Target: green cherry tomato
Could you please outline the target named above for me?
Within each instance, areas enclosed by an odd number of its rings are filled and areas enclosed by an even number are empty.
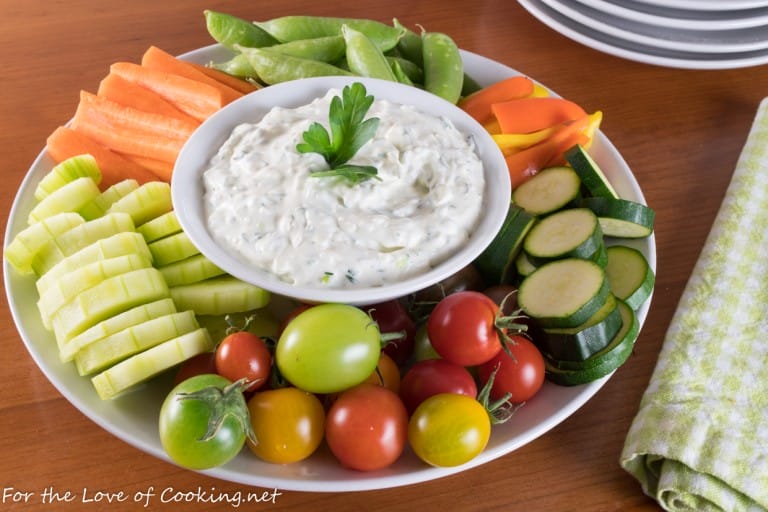
[[[408,429],[408,441],[415,454],[422,460],[431,465],[441,467],[452,467],[468,462],[484,450],[490,437],[491,429],[491,421],[485,407],[473,397],[459,394],[441,393],[428,398],[419,405],[410,417]]]
[[[249,428],[247,407],[242,392],[242,387],[219,375],[211,374],[202,374],[186,379],[173,388],[162,404],[159,417],[159,431],[161,443],[165,451],[176,464],[189,469],[208,469],[225,464],[240,452],[245,442]]]
[[[249,449],[257,456],[264,461],[277,464],[286,464],[296,462],[307,458],[318,448],[324,437],[325,410],[316,395],[291,387],[277,389],[257,392],[248,401],[251,422],[257,442],[246,441]]]
[[[366,312],[349,305],[328,303],[318,305],[303,311],[287,324],[278,341],[275,351],[275,362],[282,376],[293,385],[308,392],[321,394],[334,393],[350,388],[366,380],[375,369],[381,352],[381,336],[377,325]]]

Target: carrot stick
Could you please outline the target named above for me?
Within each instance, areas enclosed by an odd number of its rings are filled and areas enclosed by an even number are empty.
[[[177,58],[161,49],[155,46],[150,46],[145,52],[142,57],[141,65],[148,68],[166,72],[172,74],[181,76],[207,84],[220,90],[223,98],[226,104],[237,99],[244,94],[196,69],[187,62]]]
[[[170,182],[174,166],[175,164],[153,158],[128,154],[121,154],[121,156],[143,167],[148,169],[162,181]]]
[[[151,112],[177,118],[196,125],[201,123],[196,119],[183,112],[153,91],[129,81],[116,74],[110,73],[100,82],[97,95],[119,104],[147,112]]]
[[[532,97],[507,101],[493,104],[491,108],[494,115],[499,123],[502,133],[527,133],[535,131],[584,116],[586,112],[577,104],[565,99],[554,97]]]
[[[93,107],[92,102],[80,100],[71,124],[74,130],[83,134],[114,151],[127,154],[132,154],[174,162],[185,141],[183,137],[165,135],[149,130],[137,123],[133,126],[129,124],[131,119],[120,119],[112,115],[105,115],[103,110]],[[145,115],[146,113],[130,109]]]
[[[96,160],[102,174],[102,180],[99,187],[103,190],[124,179],[132,178],[141,183],[158,180],[158,177],[147,169],[125,158],[83,134],[65,126],[60,126],[53,131],[47,139],[47,150],[55,162],[60,162],[76,155],[90,153]]]
[[[458,102],[458,106],[464,110],[479,122],[484,123],[492,117],[491,107],[493,104],[515,99],[527,97],[534,92],[534,83],[530,78],[523,76],[514,76],[495,83],[465,97]]]
[[[186,140],[199,125],[196,121],[183,121],[175,118],[152,112],[146,112],[114,102],[85,91],[80,92],[80,102],[78,108],[84,110],[91,116],[98,116],[118,128],[147,134],[148,136],[155,135]]]
[[[247,94],[261,88],[253,83],[231,75],[222,71],[200,64],[192,62],[187,63],[201,72],[222,83],[244,94]]]
[[[125,79],[152,90],[184,112],[200,121],[204,120],[224,106],[225,101],[220,90],[207,84],[181,76],[149,68],[129,62],[119,62],[111,65],[110,72],[118,75]]]

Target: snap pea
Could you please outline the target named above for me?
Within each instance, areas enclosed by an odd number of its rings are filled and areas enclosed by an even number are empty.
[[[228,60],[221,62],[215,62],[211,64],[213,68],[239,78],[257,78],[256,72],[247,57],[243,53],[239,53]]]
[[[239,45],[249,47],[258,47],[269,46],[277,43],[278,41],[265,31],[255,25],[251,22],[235,16],[228,14],[210,10],[205,10],[204,13],[207,30],[213,39],[224,46],[233,50],[235,45]]]
[[[387,60],[389,61],[391,66],[397,65],[412,83],[423,83],[423,71],[421,67],[413,62],[403,57],[393,56],[387,56]]]
[[[463,65],[461,56],[458,47],[451,37],[446,34],[438,32],[424,32],[422,36],[424,67],[424,85],[426,90],[443,98],[452,103],[456,103],[461,95],[464,77]]]
[[[239,46],[235,47],[246,56],[261,81],[269,85],[297,79],[321,76],[354,76],[352,73],[328,63],[288,55],[277,52],[269,48],[248,48]]]
[[[303,39],[280,43],[270,47],[270,49],[291,56],[330,63],[334,63],[340,60],[345,56],[346,46],[344,37],[339,36],[328,36],[309,39]]]
[[[376,78],[393,81],[398,81],[389,63],[382,52],[370,38],[361,32],[347,25],[343,25],[341,30],[346,46],[346,61],[351,72],[364,77]]]
[[[284,16],[260,22],[255,22],[256,25],[281,42],[337,35],[341,35],[341,27],[345,24],[367,35],[384,52],[394,48],[402,35],[402,29],[373,20],[336,17],[308,16],[294,15],[296,16]]]
[[[388,60],[395,77],[398,82],[407,85],[412,85],[413,87],[414,83],[404,71],[399,61],[395,60]]]
[[[403,35],[399,40],[395,48],[399,53],[403,57],[414,63],[419,67],[423,67],[423,51],[422,38],[417,34],[400,23],[398,19],[394,18],[393,21],[393,26],[403,31]]]

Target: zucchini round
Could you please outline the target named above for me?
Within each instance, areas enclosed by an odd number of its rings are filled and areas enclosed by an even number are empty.
[[[641,238],[649,236],[653,232],[655,217],[655,211],[644,204],[624,199],[600,197],[590,197],[582,200],[581,206],[592,210],[598,217],[604,235],[623,238]]]
[[[583,361],[606,347],[618,332],[622,324],[622,319],[616,298],[611,293],[602,308],[585,323],[575,328],[565,329],[542,329],[536,341],[547,355],[556,360],[562,360]]]
[[[597,217],[589,208],[573,208],[556,212],[540,220],[530,231],[523,244],[523,249],[533,265],[540,265],[548,261],[570,257],[581,258],[590,258],[596,254],[603,242],[602,231]]]
[[[622,321],[621,327],[616,335],[605,348],[586,360],[580,362],[576,361],[556,360],[545,355],[545,364],[548,379],[557,384],[569,386],[588,383],[606,376],[624,364],[632,352],[634,345],[639,333],[639,323],[635,313],[625,302],[618,300],[618,306]]]
[[[565,152],[565,158],[577,174],[586,188],[592,196],[614,198],[619,198],[618,194],[598,165],[588,153],[584,147],[580,145],[576,145]]]
[[[637,310],[650,296],[654,288],[655,280],[655,275],[643,254],[637,249],[622,245],[615,245],[607,248],[608,262],[606,268],[606,272],[611,289],[614,295],[623,300],[633,309]]]
[[[529,231],[536,222],[536,217],[514,204],[511,203],[506,219],[496,236],[489,245],[474,261],[475,266],[486,281],[491,284],[510,283],[515,275],[515,270],[514,260],[521,251],[522,245]]]
[[[525,182],[514,189],[512,193],[513,202],[531,214],[542,216],[559,210],[579,199],[581,186],[581,181],[576,173],[572,168],[563,166],[544,168]]]
[[[566,258],[547,263],[539,267],[521,282],[518,291],[518,304],[528,316],[532,317],[542,328],[561,328],[576,327],[584,323],[602,307],[610,294],[610,290],[604,269],[593,261],[577,258]]]

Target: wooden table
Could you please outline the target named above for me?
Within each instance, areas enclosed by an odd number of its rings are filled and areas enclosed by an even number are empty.
[[[17,188],[49,133],[73,114],[80,89],[94,89],[112,61],[137,59],[151,43],[176,54],[213,43],[206,32],[202,12],[208,7],[254,20],[288,14],[340,15],[400,21],[451,34],[461,47],[519,69],[588,109],[604,111],[603,130],[623,154],[657,213],[658,276],[651,310],[632,357],[591,401],[547,434],[507,456],[458,475],[407,487],[348,494],[286,492],[252,510],[527,510],[563,511],[568,510],[657,510],[657,506],[620,467],[618,460],[625,436],[648,381],[676,304],[716,213],[768,80],[768,66],[720,71],[678,70],[630,62],[586,48],[545,27],[512,1],[409,0],[328,2],[274,0],[269,2],[138,1],[105,3],[91,0],[63,2],[3,2],[0,37],[3,55],[0,133],[3,160],[2,213],[4,227]],[[4,296],[0,326],[4,346],[0,358],[3,377],[0,404],[0,487],[34,493],[27,505],[13,504],[9,494],[0,510],[141,510],[143,506],[82,504],[41,505],[40,496],[46,489],[81,494],[83,490],[133,493],[151,488],[190,491],[199,487],[233,492],[253,489],[186,471],[144,453],[103,430],[76,409],[53,388],[26,351],[13,322]],[[194,503],[184,507],[152,503],[150,510],[227,510],[230,506]]]

